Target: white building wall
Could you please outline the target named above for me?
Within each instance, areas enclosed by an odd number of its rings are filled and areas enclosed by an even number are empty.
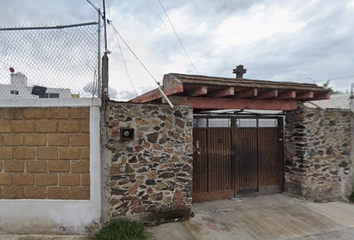
[[[35,99],[39,98],[39,96],[31,94],[33,86],[27,86],[27,78],[24,74],[20,73],[15,73],[17,74],[11,74],[11,84],[0,84],[0,99]],[[46,93],[59,93],[59,98],[71,98],[71,94],[70,89],[58,88],[47,88]],[[17,95],[11,94],[11,91],[17,91],[20,93]]]
[[[0,87],[0,99],[29,99],[38,98],[38,96],[32,95],[30,91],[26,86],[17,84],[9,85],[1,84]],[[12,91],[18,91],[19,93],[19,95],[14,95],[10,94],[11,92]]]

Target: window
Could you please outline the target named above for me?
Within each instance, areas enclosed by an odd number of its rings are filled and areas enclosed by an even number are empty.
[[[240,128],[253,128],[257,127],[257,119],[245,118],[240,118],[242,119],[237,119],[237,127]]]
[[[19,91],[13,90],[11,90],[10,93],[12,95],[19,95]]]
[[[203,118],[194,118],[193,121],[193,127],[200,128],[207,127],[207,119]]]
[[[39,95],[39,98],[59,98],[59,93],[45,93],[41,95]]]
[[[278,127],[278,119],[266,118],[255,119],[249,118],[240,118],[242,119],[237,119],[237,127],[240,128],[254,128],[258,127],[263,128],[261,127],[266,128]],[[258,125],[257,123],[258,121]]]
[[[231,119],[227,118],[210,118],[209,121],[209,127],[212,128],[226,128],[231,127]]]
[[[278,125],[278,119],[259,119],[259,127],[277,127]]]
[[[212,128],[227,128],[231,127],[231,118],[208,118],[210,119],[202,118],[194,118],[193,121],[193,127],[198,128],[205,128],[207,127]]]
[[[49,97],[50,98],[59,98],[59,93],[48,93],[50,94]]]

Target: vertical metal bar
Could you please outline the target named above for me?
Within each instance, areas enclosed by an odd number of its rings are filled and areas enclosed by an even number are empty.
[[[102,84],[101,75],[101,11],[102,10],[98,9],[98,89],[98,97],[101,97],[101,88]]]
[[[257,166],[257,192],[259,192],[260,187],[260,175],[261,177],[260,170],[260,156],[259,149],[260,145],[259,140],[260,139],[259,134],[260,136],[259,127],[259,117],[256,117],[256,121],[257,125],[256,130],[256,154],[257,162],[256,160]]]
[[[232,177],[231,187],[234,192],[234,197],[237,197],[236,180],[236,175],[237,177],[236,170],[236,158],[237,160],[236,153],[236,136],[235,138],[236,132],[236,118],[234,115],[231,119],[231,128],[232,126],[231,135],[231,139],[232,163],[231,168],[232,166],[231,179]]]
[[[284,189],[285,182],[284,184],[285,177],[284,174],[285,174],[284,165],[284,146],[285,142],[284,139],[285,135],[284,130],[285,132],[284,124],[284,120],[286,120],[282,117],[278,118],[278,134],[279,132],[278,139],[278,160],[280,164],[279,167],[279,184],[282,192]]]
[[[209,149],[210,145],[210,130],[207,126],[206,135],[206,152],[207,170],[207,177],[208,175],[207,184],[207,192],[210,193],[212,192],[212,179],[211,170],[210,153]],[[208,125],[208,121],[207,119],[207,123]]]
[[[105,0],[103,0],[103,14],[104,26],[104,30],[105,46],[105,54],[107,54],[107,37],[106,24],[107,20],[106,22],[106,13],[105,4]]]

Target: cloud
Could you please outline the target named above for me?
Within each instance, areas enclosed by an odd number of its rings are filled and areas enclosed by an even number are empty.
[[[123,90],[125,91],[116,91],[114,95],[113,93],[112,96],[110,92],[110,97],[111,99],[115,99],[123,101],[126,101],[132,99],[137,96],[136,95],[135,92],[131,91],[127,91]]]
[[[38,0],[25,1],[21,0],[13,0],[10,2],[6,0],[0,0],[1,8],[1,24],[6,26],[31,25],[48,24],[54,22],[58,24],[63,23],[76,23],[78,20],[83,21],[91,21],[97,19],[97,14],[93,8],[83,1],[60,0],[56,1]]]
[[[109,87],[108,90],[109,97],[112,99],[119,100],[128,100],[136,96],[134,92],[128,91],[117,91],[115,88]],[[90,97],[97,97],[98,95],[98,89],[97,85],[92,82],[88,83],[83,87],[84,92]]]
[[[90,82],[88,83],[83,87],[83,91],[86,93],[91,97],[97,97],[99,95],[98,92],[98,88],[97,84],[92,83],[94,82]]]
[[[223,0],[204,0],[186,1],[161,0],[184,46],[197,69],[199,74],[226,77],[234,77],[232,70],[237,64],[243,64],[248,70],[246,78],[279,80],[286,81],[308,82],[310,77],[318,82],[337,77],[352,75],[354,60],[352,53],[354,49],[354,34],[351,24],[354,20],[353,1],[344,0],[330,1],[308,0],[289,1],[273,0],[239,0],[235,1]],[[107,9],[108,16],[134,52],[149,70],[156,80],[161,82],[163,75],[170,72],[195,73],[158,1],[134,0],[123,0],[121,1],[111,1]],[[0,13],[2,24],[7,25],[74,22],[97,21],[97,13],[86,1],[63,0],[50,2],[42,0],[23,1],[17,0],[10,1],[0,0],[1,6]],[[108,26],[108,48],[113,52],[110,56],[110,87],[115,89],[111,95],[118,100],[134,97],[135,92],[127,74],[112,27]],[[121,44],[126,64],[134,86],[139,94],[156,87],[154,81],[125,46]],[[332,80],[334,88],[347,89],[353,79]],[[102,4],[99,0],[93,0],[98,7]]]

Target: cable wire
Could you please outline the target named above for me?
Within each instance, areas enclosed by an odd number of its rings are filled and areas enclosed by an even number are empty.
[[[158,14],[160,19],[164,26],[167,31],[167,28],[160,14]]]
[[[329,80],[336,80],[345,79],[349,78],[354,77],[354,75],[349,75],[347,76],[337,77],[329,78]]]
[[[111,26],[112,26],[114,30],[118,35],[126,46],[130,51],[143,67],[146,71],[148,73],[158,86],[160,86],[160,84],[154,77],[146,67],[141,61],[138,57],[130,47],[124,39],[120,34],[111,21]]]
[[[101,16],[102,14],[99,9],[99,8],[96,7],[90,0],[86,0],[96,11],[100,13]]]
[[[157,81],[146,67],[140,60],[134,52],[127,43],[122,37],[118,31],[115,27],[111,21],[111,25],[115,31],[119,36],[120,37],[127,47],[139,62],[144,68],[151,77],[155,82],[158,86],[158,88],[157,88],[163,97],[173,110],[174,106],[173,104],[168,97],[164,92],[161,87],[159,82]]]
[[[158,1],[166,16],[169,21],[172,28],[177,38],[183,49],[191,64],[197,74],[199,74],[194,65],[185,48],[174,27],[171,20],[170,19],[165,9],[160,0],[158,0]]]
[[[130,75],[127,67],[126,63],[121,47],[119,39],[117,35],[116,30],[112,24],[111,25],[113,28],[115,35],[119,48],[122,58],[125,68],[127,75],[135,92],[136,96],[138,96],[138,94],[135,87]]]

